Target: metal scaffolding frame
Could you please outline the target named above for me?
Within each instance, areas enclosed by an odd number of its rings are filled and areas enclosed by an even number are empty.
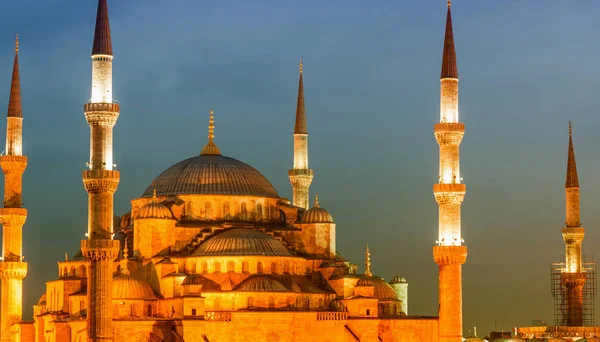
[[[566,288],[562,279],[562,274],[565,273],[566,267],[565,262],[553,262],[551,265],[551,292],[554,298],[554,325],[558,327],[562,326],[566,326],[568,321],[567,316],[567,293]],[[594,300],[597,293],[596,272],[596,265],[595,261],[582,262],[582,272],[586,277],[586,281],[583,290],[583,295],[582,316],[583,326],[595,326],[595,313]]]

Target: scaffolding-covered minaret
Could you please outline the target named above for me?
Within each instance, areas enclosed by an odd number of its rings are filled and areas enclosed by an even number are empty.
[[[299,69],[300,73],[296,114],[294,133],[294,160],[293,169],[289,170],[288,174],[293,190],[293,205],[307,209],[310,207],[309,202],[309,189],[314,175],[313,170],[308,168],[308,137],[304,99],[303,80],[303,62],[301,58]]]
[[[82,253],[89,262],[87,278],[88,283],[87,290],[89,306],[87,312],[88,341],[113,341],[112,318],[112,264],[118,255],[119,241],[113,239],[113,195],[117,189],[120,177],[119,172],[113,169],[113,141],[112,136],[113,128],[119,116],[119,105],[112,101],[112,63],[113,57],[107,1],[99,0],[92,54],[92,89],[91,100],[84,105],[84,113],[90,128],[90,154],[89,169],[83,172],[83,182],[88,195],[88,239],[81,242]]]
[[[585,233],[585,229],[581,226],[580,217],[580,191],[574,151],[572,139],[572,131],[571,124],[569,121],[569,143],[568,154],[565,189],[566,195],[566,219],[565,226],[562,230],[562,236],[565,243],[566,250],[565,259],[565,269],[562,275],[563,288],[565,292],[565,323],[569,326],[583,326],[583,291],[586,279],[586,275],[582,270],[582,258],[581,247]]]
[[[437,245],[433,247],[433,253],[434,261],[439,265],[439,342],[462,342],[462,264],[466,261],[467,247],[462,245],[461,226],[461,207],[466,191],[466,186],[461,183],[459,159],[459,147],[464,134],[464,124],[459,122],[458,111],[458,74],[451,15],[450,0],[448,0],[446,26],[441,76],[440,122],[434,125],[434,133],[439,146],[439,175],[438,184],[434,185],[433,190],[439,209],[439,234]]]
[[[22,249],[22,229],[27,217],[27,210],[23,208],[22,197],[22,176],[26,168],[28,160],[23,154],[22,147],[22,128],[23,121],[18,56],[19,44],[17,35],[15,49],[15,56],[13,68],[12,81],[8,107],[5,154],[0,157],[0,166],[4,174],[4,197],[3,208],[0,208],[0,222],[3,228],[2,235],[2,252],[0,263],[1,296],[0,303],[0,341],[12,341],[10,334],[10,325],[22,320],[22,303],[23,291],[22,282],[27,273],[27,263],[23,262]]]

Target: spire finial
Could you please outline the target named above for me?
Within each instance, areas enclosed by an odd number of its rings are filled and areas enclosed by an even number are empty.
[[[153,192],[152,202],[155,203],[157,202],[156,189],[154,189]]]
[[[366,257],[365,264],[366,268],[365,273],[365,275],[370,276],[372,276],[372,273],[370,269],[371,264],[370,257],[370,251],[367,243],[366,247],[366,251],[365,256]]]
[[[208,142],[204,147],[201,152],[201,155],[221,155],[220,151],[216,145],[214,143],[214,111],[210,108],[209,115],[208,138]]]
[[[447,6],[450,7],[451,5],[451,0],[447,0]]]
[[[19,45],[18,34],[19,33],[15,32],[15,52],[18,53],[19,49]]]
[[[299,71],[301,75],[303,72],[303,57],[302,55],[300,60],[299,67]]]
[[[320,195],[316,194],[314,207],[318,207],[316,208],[320,207],[319,204],[319,196]]]
[[[121,274],[125,275],[129,275],[130,273],[128,267],[128,238],[126,237],[124,241],[123,254],[123,259],[122,257],[120,268]]]
[[[569,119],[568,124],[569,136],[572,137],[572,121],[570,120]]]

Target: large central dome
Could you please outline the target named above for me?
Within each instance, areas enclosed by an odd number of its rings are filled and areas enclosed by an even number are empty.
[[[239,195],[276,198],[280,197],[275,189],[267,179],[258,171],[252,167],[238,160],[220,155],[205,154],[193,157],[182,161],[172,166],[158,176],[145,191],[142,197],[152,197],[154,188],[158,196],[180,195],[185,194],[214,195]]]

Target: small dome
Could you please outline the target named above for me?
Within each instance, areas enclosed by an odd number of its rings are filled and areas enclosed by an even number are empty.
[[[173,215],[169,208],[165,205],[163,203],[159,203],[156,197],[156,190],[154,190],[153,198],[150,202],[141,207],[137,215],[137,219],[174,219]]]
[[[182,285],[202,285],[202,292],[220,292],[221,290],[219,285],[213,281],[203,277],[197,274],[190,274],[183,280]]]
[[[147,282],[138,280],[129,275],[119,274],[113,278],[113,285],[112,290],[113,300],[132,300],[153,299],[157,299],[156,295],[151,287]]]
[[[381,278],[376,276],[371,276],[365,275],[357,282],[356,286],[374,286],[374,297],[380,299],[398,300],[397,295],[393,288],[386,281]]]
[[[317,194],[315,201],[315,203],[313,207],[305,211],[302,217],[302,223],[333,223],[333,219],[331,215],[328,211],[323,208],[319,207],[319,199]]]
[[[278,281],[267,276],[251,276],[245,280],[237,286],[236,285],[235,291],[260,292],[289,292],[289,289],[284,286],[283,284]]]
[[[193,253],[194,256],[247,256],[252,255],[275,256],[292,256],[286,247],[279,241],[269,235],[256,230],[245,228],[230,228],[214,236],[201,244]]]
[[[407,283],[407,280],[399,275],[396,275],[392,280],[390,283],[390,284],[394,284]]]

